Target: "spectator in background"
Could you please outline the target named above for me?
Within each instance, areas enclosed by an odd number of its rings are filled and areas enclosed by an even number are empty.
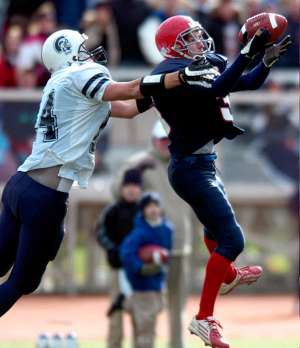
[[[149,16],[141,25],[138,29],[139,44],[144,57],[147,63],[152,65],[156,65],[160,63],[163,59],[156,46],[155,41],[155,34],[160,24],[166,19],[172,16],[182,14],[188,14],[188,9],[185,3],[181,0],[164,0],[160,2],[159,10],[154,10]]]
[[[0,183],[6,182],[12,174],[16,171],[17,165],[13,155],[11,151],[10,146],[9,140],[3,131],[1,121],[0,123]]]
[[[121,298],[116,299],[122,292],[120,284],[120,274],[119,270],[121,269],[120,253],[119,249],[122,242],[129,232],[133,229],[134,219],[138,209],[138,201],[141,195],[142,181],[140,171],[136,170],[129,170],[124,173],[122,184],[120,190],[120,197],[116,202],[105,209],[100,216],[96,226],[97,238],[99,245],[107,252],[107,259],[112,271],[111,274],[111,298],[116,303],[121,302]],[[121,348],[123,337],[123,319],[121,311],[115,311],[110,317],[108,337],[108,348]]]
[[[38,86],[43,86],[49,78],[49,74],[43,66],[41,60],[41,49],[44,42],[49,35],[56,30],[55,10],[53,4],[49,2],[46,2],[40,7],[33,16],[28,26],[28,33],[21,46],[17,59],[17,77],[19,86],[25,88],[32,88]]]
[[[241,10],[242,20],[243,24],[248,18],[252,17],[261,12],[263,12],[262,3],[261,5],[261,0],[246,0],[244,6],[241,6]]]
[[[171,224],[164,218],[160,199],[157,193],[145,193],[142,198],[139,205],[140,209],[140,214],[136,219],[134,229],[125,239],[121,246],[121,260],[133,291],[127,302],[127,308],[131,316],[134,330],[134,348],[154,348],[155,330],[157,316],[163,307],[163,290],[165,285],[166,273],[166,268],[160,258],[151,263],[145,263],[140,259],[139,254],[140,248],[148,245],[155,245],[171,251],[172,245],[172,237],[173,229]]]
[[[16,62],[17,56],[19,52],[20,47],[23,33],[21,27],[17,26],[12,26],[8,28],[5,34],[2,50],[0,58],[0,87],[17,87],[16,70]]]
[[[151,9],[145,1],[139,0],[111,0],[112,7],[118,30],[118,34],[120,42],[121,54],[121,64],[134,65],[140,65],[145,64],[145,60],[141,51],[137,33],[139,27],[143,22],[151,13]]]
[[[205,28],[210,28],[211,24],[210,12],[211,10],[211,2],[207,0],[196,0],[195,5],[195,10],[194,8],[195,15],[193,16],[195,20],[199,21],[201,25]]]
[[[287,53],[280,62],[278,66],[291,67],[295,67],[293,68],[299,67],[299,54],[300,32],[300,4],[299,0],[290,0],[287,9],[286,14],[288,22],[288,26],[287,31],[292,37],[292,44],[289,49]]]
[[[94,9],[86,11],[84,14],[82,22],[82,28],[83,32],[87,34],[89,38],[87,42],[87,49],[93,49],[100,46],[103,46],[108,56],[108,61],[110,66],[114,66],[118,65],[120,61],[121,55],[119,40],[118,31],[114,17],[110,0],[98,0],[95,5]]]
[[[170,256],[168,280],[168,290],[167,294],[168,304],[168,314],[170,333],[170,348],[184,348],[183,321],[184,311],[188,290],[188,274],[190,258],[192,247],[192,238],[193,213],[189,206],[180,198],[175,193],[169,183],[167,173],[168,164],[170,159],[170,153],[168,147],[170,142],[166,131],[159,119],[155,124],[152,131],[152,146],[148,150],[135,154],[129,158],[121,170],[115,183],[115,193],[119,191],[121,181],[124,174],[129,169],[144,168],[143,179],[143,186],[145,190],[159,192],[164,202],[164,210],[167,217],[171,220],[175,227],[173,248]]]
[[[225,55],[231,61],[238,54],[240,47],[237,37],[241,27],[241,24],[239,18],[239,13],[235,7],[233,0],[220,0],[218,6],[212,11],[211,16],[211,26],[207,29],[209,33],[213,38],[216,46],[216,51],[220,53]]]

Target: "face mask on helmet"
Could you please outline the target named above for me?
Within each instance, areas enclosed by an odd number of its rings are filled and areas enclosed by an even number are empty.
[[[215,47],[213,39],[209,35],[205,29],[199,25],[196,26],[185,31],[179,34],[177,38],[173,49],[181,55],[186,56],[184,57],[194,58],[195,56],[199,56],[204,55],[210,52],[215,52]]]
[[[105,65],[107,64],[107,55],[103,47],[101,46],[98,47],[93,50],[88,50],[85,46],[83,42],[79,48],[78,55],[78,59],[76,59],[80,62],[83,62],[88,60],[91,59],[95,62],[100,64]]]

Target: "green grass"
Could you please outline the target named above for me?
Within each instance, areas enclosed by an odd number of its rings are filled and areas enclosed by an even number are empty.
[[[238,340],[234,340],[230,343],[232,348],[300,348],[299,340],[295,339],[280,339],[278,340],[265,338],[267,339],[255,339],[244,340],[242,339]],[[34,344],[29,342],[0,342],[0,348],[35,348]],[[105,348],[105,343],[97,341],[87,341],[80,344],[80,348]],[[186,348],[205,348],[197,338],[189,340]],[[156,348],[168,348],[168,345],[161,342],[157,344]],[[123,348],[130,348],[130,344],[126,344]]]

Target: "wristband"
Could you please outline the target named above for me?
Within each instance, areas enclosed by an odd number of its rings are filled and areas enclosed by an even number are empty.
[[[164,85],[165,75],[167,74],[161,74],[157,75],[149,75],[142,78],[140,84],[140,90],[143,96],[147,97],[160,94],[161,93],[166,91],[165,84]]]
[[[150,97],[144,97],[146,98],[138,99],[136,101],[137,108],[140,114],[146,111],[151,108],[154,104],[152,98]]]

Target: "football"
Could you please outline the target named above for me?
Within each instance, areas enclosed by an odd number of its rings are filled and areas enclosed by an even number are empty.
[[[157,261],[159,262],[157,263],[166,263],[168,260],[169,256],[169,252],[168,250],[157,245],[147,245],[139,249],[139,257],[143,262],[147,263],[151,263]]]
[[[248,19],[241,29],[239,33],[239,40],[242,44],[246,44],[254,35],[258,29],[267,29],[271,35],[269,41],[271,43],[279,39],[285,32],[287,28],[288,23],[287,19],[283,16],[275,13],[260,13]]]

